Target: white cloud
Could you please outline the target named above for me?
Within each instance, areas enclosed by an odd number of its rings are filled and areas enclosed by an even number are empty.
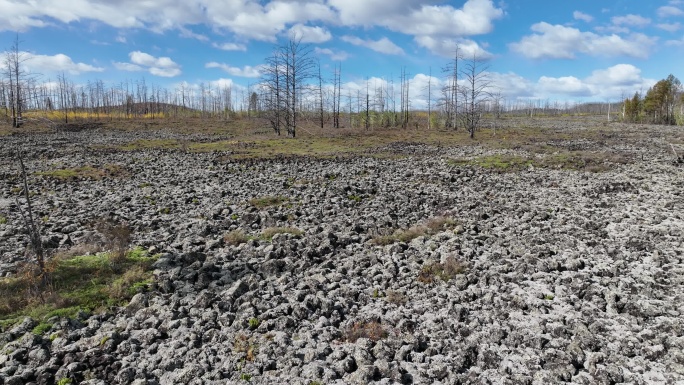
[[[189,38],[190,38],[205,42],[210,40],[208,37],[204,35],[195,33],[192,31],[184,27],[179,27],[180,33],[180,37]]]
[[[663,6],[658,8],[657,11],[658,16],[662,18],[684,16],[684,10],[681,9],[672,5],[668,5],[670,6]],[[675,3],[678,4],[680,3]]]
[[[144,68],[140,66],[134,64],[123,62],[114,62],[113,64],[116,69],[123,71],[133,72],[142,71],[144,70]]]
[[[257,78],[261,76],[261,74],[258,67],[246,66],[242,68],[237,67],[233,67],[229,65],[222,63],[214,62],[210,62],[205,65],[205,68],[218,68],[233,76],[251,78]]]
[[[596,70],[589,76],[583,79],[570,76],[555,78],[542,76],[535,86],[535,96],[545,98],[581,97],[595,99],[618,99],[625,95],[630,95],[637,91],[651,87],[656,81],[652,79],[645,79],[641,74],[641,70],[631,64],[619,64],[608,68]]]
[[[556,58],[573,59],[576,53],[582,53],[594,56],[629,56],[643,58],[648,57],[651,48],[655,43],[656,39],[642,34],[635,33],[624,38],[615,34],[609,35],[600,35],[590,32],[583,32],[578,29],[559,25],[553,25],[543,22],[532,25],[531,29],[534,34],[523,37],[519,42],[508,44],[511,49],[529,58],[537,59],[542,58]]]
[[[115,68],[125,71],[147,71],[153,75],[163,77],[174,77],[180,75],[182,72],[179,65],[168,57],[156,57],[140,51],[134,51],[129,53],[130,63],[116,62],[114,64]]]
[[[377,52],[385,54],[398,55],[403,55],[404,53],[403,49],[398,46],[391,41],[386,37],[384,37],[378,40],[373,40],[369,39],[365,40],[355,36],[343,36],[341,39],[346,42],[354,45],[361,46],[365,47]]]
[[[681,29],[682,25],[678,22],[674,23],[661,23],[656,25],[656,27],[662,30],[670,32],[675,32]]]
[[[421,46],[426,48],[438,55],[448,58],[453,58],[456,53],[457,47],[461,57],[468,58],[476,57],[485,59],[492,57],[492,54],[482,48],[475,42],[469,39],[445,38],[437,38],[430,36],[417,36],[414,40]]]
[[[558,95],[558,94],[575,97],[579,96],[583,97],[592,95],[590,88],[579,79],[575,77],[571,76],[555,78],[543,76],[538,80],[538,90],[546,94],[551,94]]]
[[[614,25],[620,26],[627,25],[625,26],[641,27],[645,27],[651,23],[651,19],[640,16],[641,15],[627,14],[629,15],[619,16],[613,17],[611,20]]]
[[[592,16],[579,11],[574,11],[573,14],[574,19],[584,21],[588,23],[593,21],[594,19],[594,17]]]
[[[329,41],[332,37],[331,33],[326,29],[318,26],[314,27],[308,26],[298,23],[290,28],[289,32],[292,36],[301,37],[301,43],[323,43]]]
[[[412,35],[432,35],[465,36],[489,33],[493,28],[492,21],[503,17],[504,13],[502,9],[495,7],[492,0],[467,0],[461,9],[457,9],[450,5],[431,5],[411,0],[329,0],[330,4],[338,11],[342,24],[352,26],[357,25],[370,27],[375,26],[381,26],[397,32]]]
[[[243,44],[233,43],[228,42],[226,43],[212,43],[213,47],[221,50],[230,51],[247,51],[247,47]]]
[[[73,75],[78,75],[85,72],[100,72],[104,71],[104,68],[98,67],[83,63],[76,63],[68,56],[63,54],[49,55],[41,55],[25,52],[20,52],[20,54],[25,60],[25,66],[28,71],[36,73],[54,73],[67,72]],[[5,53],[1,54],[3,58]]]
[[[115,39],[116,42],[122,43],[126,43],[127,41],[126,37],[121,35],[118,35]]]
[[[345,51],[339,50],[334,50],[327,48],[323,48],[315,47],[313,52],[319,55],[325,55],[329,56],[331,60],[338,61],[343,61],[349,58],[349,54]]]

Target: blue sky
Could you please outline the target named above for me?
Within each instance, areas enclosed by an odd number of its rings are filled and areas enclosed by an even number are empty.
[[[196,86],[200,83],[230,85],[238,89],[258,82],[259,66],[278,43],[286,40],[293,31],[312,47],[326,74],[338,61],[342,66],[342,79],[345,89],[365,88],[366,78],[375,84],[398,80],[402,67],[410,74],[415,103],[419,107],[431,70],[433,86],[445,80],[439,70],[447,64],[457,44],[466,56],[478,55],[489,58],[489,74],[492,82],[506,99],[596,100],[609,101],[643,90],[671,73],[683,78],[684,38],[684,0],[559,1],[525,0],[514,1],[464,0],[199,0],[180,2],[173,0],[0,0],[0,51],[10,47],[17,32],[28,59],[26,66],[46,81],[56,79],[57,73],[64,72],[76,83],[97,80],[118,83],[126,79],[142,79],[162,87]]]

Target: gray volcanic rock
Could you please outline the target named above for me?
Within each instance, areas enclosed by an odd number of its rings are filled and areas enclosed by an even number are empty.
[[[93,223],[101,219],[125,220],[134,228],[133,243],[163,254],[155,264],[155,283],[149,292],[137,294],[125,308],[72,320],[51,319],[52,329],[40,337],[31,333],[37,322],[27,319],[0,334],[0,384],[51,384],[65,377],[84,384],[223,384],[249,381],[262,384],[473,383],[529,384],[674,383],[684,381],[684,271],[682,171],[658,151],[659,133],[644,151],[649,161],[620,165],[604,174],[536,168],[510,173],[500,173],[448,161],[487,154],[491,152],[479,147],[453,148],[401,142],[369,152],[392,152],[408,156],[391,159],[364,157],[331,159],[285,158],[262,160],[225,160],[224,154],[155,150],[124,152],[96,151],[91,145],[125,143],[152,133],[83,132],[33,136],[26,162],[31,173],[59,167],[117,164],[127,171],[122,176],[64,181],[31,175],[37,215],[44,220],[45,247],[56,252],[102,241]],[[0,267],[3,275],[15,273],[27,242],[15,200],[19,172],[9,156],[11,150],[25,145],[26,137],[5,137],[0,144],[0,212],[8,221],[0,226]],[[457,226],[378,246],[373,239],[443,216],[454,219]],[[446,266],[453,259],[463,269],[446,280],[429,276],[431,266]],[[238,228],[253,238],[237,246],[223,239],[225,234]],[[262,231],[276,226],[300,229],[302,234],[278,234],[267,240]],[[595,142],[549,143],[560,148],[598,150]],[[275,205],[261,205],[253,198],[284,197]],[[628,142],[612,151],[636,152]],[[157,138],[174,137],[170,134],[156,133]]]

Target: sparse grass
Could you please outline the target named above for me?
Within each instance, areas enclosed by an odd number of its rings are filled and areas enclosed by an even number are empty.
[[[75,168],[59,169],[41,172],[37,172],[36,174],[42,176],[62,180],[68,180],[80,178],[98,180],[105,178],[113,178],[124,177],[128,174],[126,170],[123,166],[115,164],[108,164],[100,167],[84,166]]]
[[[297,236],[303,235],[302,231],[296,228],[292,227],[270,227],[263,230],[260,238],[270,241],[276,234],[289,234]]]
[[[354,343],[360,338],[366,338],[372,341],[378,341],[388,337],[388,333],[382,325],[382,324],[376,321],[369,321],[367,322],[355,322],[345,331],[343,336],[344,340]]]
[[[249,204],[255,207],[260,209],[268,207],[277,206],[282,204],[288,201],[288,197],[278,196],[266,196],[264,197],[254,198],[249,201]]]
[[[431,263],[425,264],[419,273],[417,279],[419,282],[427,284],[435,282],[435,279],[438,278],[446,282],[447,282],[456,276],[465,272],[466,268],[465,264],[461,262],[452,256],[448,256],[443,263]]]
[[[453,159],[448,161],[449,164],[456,166],[466,165],[475,166],[502,172],[516,172],[531,166],[539,168],[573,170],[578,171],[601,172],[609,171],[617,165],[630,163],[630,159],[625,155],[606,152],[572,151],[558,151],[555,148],[553,153],[545,147],[537,147],[532,150],[537,151],[536,155],[523,156],[517,155],[493,155],[483,156],[471,159]]]
[[[254,341],[254,339],[247,336],[243,334],[238,334],[234,341],[233,348],[234,352],[239,353],[245,353],[245,361],[253,361],[257,355],[258,345]]]
[[[406,303],[407,299],[406,295],[394,290],[387,290],[385,294],[385,300],[390,303],[397,304],[397,305]]]
[[[397,230],[391,235],[380,235],[373,238],[372,243],[379,246],[383,246],[398,242],[403,242],[407,243],[421,236],[427,236],[435,234],[439,232],[455,228],[457,226],[458,222],[452,218],[444,216],[440,216],[431,218],[424,222],[424,224],[419,224],[406,229],[401,229]]]
[[[5,325],[15,322],[26,316],[42,321],[46,320],[53,316],[73,317],[80,311],[95,311],[104,308],[123,304],[137,292],[152,282],[151,265],[158,256],[149,256],[143,249],[134,249],[122,260],[115,262],[112,254],[108,253],[72,257],[64,256],[50,259],[48,266],[50,273],[50,285],[42,291],[40,296],[36,295],[29,274],[21,274],[14,277],[0,279],[0,320],[6,321]],[[42,323],[33,331],[41,334],[50,329],[50,324]]]
[[[233,246],[237,246],[250,240],[250,237],[245,234],[243,230],[239,229],[228,232],[224,235],[223,240],[225,244]]]

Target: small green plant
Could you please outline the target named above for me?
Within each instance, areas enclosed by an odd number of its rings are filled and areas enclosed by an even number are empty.
[[[373,298],[377,298],[384,297],[384,296],[381,291],[377,288],[376,287],[373,291]]]
[[[61,379],[57,381],[57,385],[68,385],[72,384],[72,380],[69,378],[61,378]]]
[[[260,321],[256,318],[250,318],[248,322],[249,329],[254,330],[259,327]]]
[[[1,215],[0,216],[0,225],[3,225],[8,223],[8,219],[5,216]]]
[[[59,333],[54,333],[50,335],[49,338],[50,341],[53,341],[59,337]]]
[[[551,301],[555,299],[555,296],[552,294],[545,294],[544,297],[545,300],[549,300]]]
[[[37,326],[33,328],[32,333],[36,335],[42,335],[44,334],[51,329],[53,325],[49,323],[44,322],[40,322]]]
[[[242,380],[248,382],[250,382],[252,378],[252,375],[245,373],[241,373],[240,378]]]
[[[170,214],[171,210],[169,207],[164,207],[159,210],[160,215],[161,214]]]
[[[108,340],[109,342],[110,337],[108,336],[104,336],[100,341],[99,346],[101,347],[105,345]]]
[[[234,221],[238,220],[239,218],[239,216],[238,215],[234,213],[235,214],[231,214],[230,219]]]
[[[352,201],[357,202],[357,203],[362,201],[362,197],[357,195],[348,195],[347,198]]]
[[[321,382],[317,381],[311,381],[307,384],[310,385],[324,385]]]

